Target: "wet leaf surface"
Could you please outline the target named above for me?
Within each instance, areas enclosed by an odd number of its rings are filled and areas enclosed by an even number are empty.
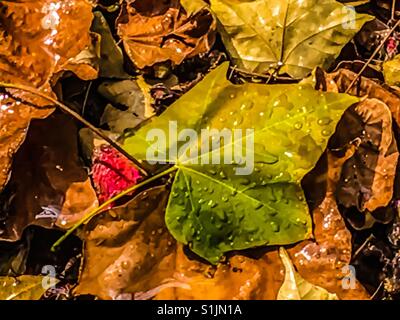
[[[7,0],[0,2],[0,190],[0,299],[37,299],[54,300],[107,299],[128,300],[167,299],[282,300],[335,299],[400,300],[399,152],[400,92],[396,73],[400,48],[400,27],[391,29],[400,15],[400,3],[382,0],[361,1],[307,0],[96,0]],[[77,113],[72,117],[59,113],[50,102],[20,89],[6,89],[5,83],[26,85],[57,100]],[[118,143],[146,167],[147,174],[122,155],[108,138]],[[42,277],[50,265],[60,283],[44,292],[49,279]],[[176,141],[177,153],[169,142],[165,159],[154,151],[163,147],[162,141]],[[222,132],[199,138],[202,129],[227,129]],[[254,128],[254,149],[248,138]],[[149,165],[148,159],[168,162]],[[178,130],[187,129],[174,137],[174,124]],[[248,164],[244,175],[236,174]],[[79,224],[87,214],[89,223]],[[212,150],[201,149],[208,142]]]
[[[338,127],[332,143],[332,148],[341,149],[347,149],[346,144],[355,146],[355,153],[343,165],[342,173],[337,187],[336,196],[339,204],[347,208],[355,208],[361,212],[368,213],[376,211],[377,216],[382,215],[382,208],[387,206],[392,199],[399,155],[392,120],[398,121],[398,111],[400,100],[398,96],[368,79],[362,78],[358,88],[353,89],[351,93],[368,97],[353,109],[346,113]],[[335,73],[326,75],[326,78],[316,85],[328,91],[339,92],[344,91],[356,75],[349,70],[341,69]]]
[[[285,277],[284,282],[281,287],[277,296],[277,300],[338,300],[336,294],[332,294],[327,291],[321,287],[315,286],[304,280],[296,271],[286,251],[282,248],[280,248],[279,253],[281,259],[285,267]]]
[[[213,267],[195,258],[187,256],[187,250],[183,250],[182,247],[178,247],[175,260],[175,265],[174,280],[169,282],[156,288],[139,296],[148,298],[155,294],[155,299],[202,300],[275,300],[279,289],[283,283],[284,275],[284,270],[278,254],[276,250],[272,250],[267,252],[262,251],[254,255],[249,255],[237,253],[232,256],[225,262]]]
[[[215,40],[215,35],[216,23],[211,14],[208,10],[202,10],[194,15],[188,17],[182,9],[179,0],[170,0],[162,2],[157,0],[151,0],[146,2],[134,0],[125,0],[120,15],[117,21],[118,34],[122,39],[126,51],[131,60],[138,68],[142,68],[153,65],[160,62],[171,61],[175,64],[180,64],[185,58],[189,58],[205,52],[209,51]]]
[[[295,266],[302,278],[311,283],[321,287],[336,295],[341,299],[367,299],[368,295],[364,288],[353,278],[353,282],[348,283],[345,278],[350,275],[349,266],[351,259],[351,251],[352,245],[350,232],[346,227],[345,223],[341,215],[334,197],[337,182],[340,176],[343,164],[352,154],[355,150],[349,149],[344,154],[339,157],[329,151],[326,156],[321,159],[314,172],[310,173],[309,179],[314,183],[319,180],[323,179],[320,188],[325,191],[322,202],[316,202],[316,193],[308,194],[310,203],[313,203],[312,217],[314,225],[313,233],[315,240],[301,242],[293,248],[288,250],[290,256]],[[318,174],[320,170],[319,166],[326,166],[327,170],[323,177]],[[347,290],[351,286],[351,290]]]
[[[35,224],[51,228],[61,213],[64,217],[59,222],[60,226],[65,226],[80,217],[97,204],[97,198],[88,180],[87,172],[78,156],[77,135],[77,128],[75,122],[67,116],[57,113],[45,120],[35,120],[30,127],[26,142],[15,156],[11,178],[5,191],[8,197],[2,204],[1,220],[2,222],[0,239],[11,240],[18,240],[24,228],[30,224]],[[49,132],[57,132],[57,134],[49,134]]]
[[[279,73],[286,73],[295,78],[303,78],[317,66],[329,67],[340,52],[342,48],[371,17],[367,15],[357,14],[336,1],[330,0],[319,1],[313,0],[296,1],[288,0],[260,0],[252,1],[230,0],[211,0],[211,8],[218,18],[221,24],[220,32],[226,47],[235,63],[241,68],[262,73],[272,70],[279,70]]]
[[[43,287],[42,282],[46,285],[46,279],[42,276],[31,276],[25,275],[17,278],[9,277],[0,277],[0,284],[1,288],[0,295],[0,300],[39,300],[40,298],[47,289],[47,286]]]
[[[226,80],[227,64],[215,70],[162,114],[125,141],[124,148],[138,159],[151,160],[153,155],[166,153],[164,161],[175,164],[178,170],[175,178],[165,220],[170,231],[179,242],[190,244],[193,251],[215,264],[224,252],[263,245],[290,244],[310,237],[311,225],[307,207],[299,184],[304,175],[313,167],[322,153],[338,121],[345,109],[359,100],[347,95],[317,92],[310,87],[295,85],[268,86],[253,84],[235,86]],[[234,145],[241,145],[241,162],[246,163],[245,153],[252,148],[247,140],[250,135],[248,131],[239,137],[231,137],[222,145],[214,145],[198,153],[198,147],[210,142],[206,138],[199,136],[184,145],[178,143],[179,155],[171,153],[171,145],[164,149],[162,144],[152,144],[146,137],[152,129],[163,130],[165,137],[162,141],[168,141],[174,130],[178,133],[185,128],[195,129],[199,134],[201,128],[224,129],[222,128],[241,129],[253,128],[254,132],[254,172],[248,172],[238,165],[219,165],[215,163],[230,163],[232,159],[224,159],[223,152]],[[177,124],[175,129],[168,131],[173,121]],[[213,164],[208,164],[210,156],[214,157]],[[240,162],[237,154],[234,162]]]
[[[114,208],[94,218],[85,228],[83,235],[85,243],[83,262],[83,269],[80,276],[79,284],[75,292],[79,294],[92,294],[104,299],[112,299],[123,298],[123,295],[151,289],[172,275],[173,269],[168,268],[175,249],[175,242],[165,227],[164,218],[164,211],[168,195],[164,187],[158,187],[141,193],[124,206]]]
[[[91,5],[86,0],[56,2],[48,0],[5,2],[0,3],[0,81],[33,86],[46,93],[51,95],[51,81],[53,76],[65,70],[69,70],[77,62],[69,61],[92,44],[89,30],[92,18]],[[17,98],[13,98],[8,94],[0,91],[0,102],[1,106],[0,119],[2,144],[0,150],[1,169],[0,174],[0,188],[3,188],[7,181],[12,157],[23,141],[31,119],[47,117],[53,110],[48,102],[28,94],[13,90],[12,94]]]

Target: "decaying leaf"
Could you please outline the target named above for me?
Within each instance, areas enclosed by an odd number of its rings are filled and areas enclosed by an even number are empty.
[[[340,52],[343,46],[352,38],[365,22],[374,18],[367,15],[357,13],[334,0],[264,0],[211,0],[211,8],[221,22],[220,31],[225,45],[235,63],[240,67],[251,71],[266,72],[272,69],[279,69],[279,73],[286,73],[295,78],[302,78],[311,72],[316,66],[329,67]]]
[[[48,288],[48,280],[46,280],[46,277],[40,276],[36,276],[24,275],[16,278],[12,277],[0,277],[0,300],[39,300],[42,295]],[[55,278],[52,284],[56,284],[58,282]]]
[[[311,222],[300,184],[301,179],[315,164],[325,149],[327,142],[343,112],[359,99],[346,95],[319,92],[308,86],[292,85],[261,85],[249,83],[235,86],[225,79],[229,64],[225,63],[209,74],[198,84],[165,111],[160,117],[152,118],[150,123],[138,130],[135,135],[125,140],[124,148],[139,160],[161,160],[175,164],[178,171],[175,177],[166,216],[167,227],[178,241],[190,245],[193,251],[215,264],[224,252],[249,248],[261,245],[288,244],[309,238],[311,230]],[[169,141],[169,137],[185,129],[194,129],[197,136],[187,141],[187,136],[179,137],[177,145],[178,154],[171,152],[173,145],[154,144],[147,138],[147,134],[161,131],[166,137],[157,137],[161,141]],[[225,128],[230,135],[223,145],[214,143],[209,147],[209,137],[202,136],[200,132],[204,128],[221,130]],[[248,143],[248,136],[254,135],[254,159],[244,158],[253,147]],[[238,153],[232,165],[232,145],[240,146]],[[254,170],[240,172],[246,161]],[[229,129],[238,129],[244,135],[234,136]],[[165,155],[165,159],[158,158],[157,154]],[[177,126],[169,132],[172,123]],[[211,154],[213,158],[213,164],[209,164]],[[248,133],[249,128],[255,131]]]
[[[15,241],[19,239],[22,232],[27,225],[34,224],[50,228],[59,216],[59,226],[65,226],[79,218],[91,208],[97,205],[96,195],[88,179],[88,175],[78,156],[77,134],[78,130],[76,124],[69,116],[62,114],[55,114],[44,120],[33,120],[26,141],[15,156],[11,178],[6,188],[3,192],[5,196],[2,200],[2,210],[0,214],[0,239]]]
[[[277,300],[337,300],[338,298],[336,294],[329,293],[328,291],[320,287],[313,285],[302,278],[296,271],[286,251],[281,246],[279,253],[281,259],[285,267],[285,278],[284,282],[279,290]]]
[[[32,233],[27,233],[25,239],[18,244],[5,242],[0,242],[0,276],[14,276],[24,274],[26,270],[27,259],[29,254],[30,248],[30,244],[32,237]]]
[[[358,104],[352,112],[347,112],[339,126],[333,142],[336,148],[345,148],[345,145],[351,142],[356,148],[354,155],[343,164],[342,174],[338,184],[336,196],[339,203],[347,208],[355,207],[362,212],[367,211],[371,212],[381,207],[386,207],[392,198],[394,181],[396,173],[396,167],[399,155],[392,124],[392,115],[398,121],[400,98],[370,80],[362,78],[360,85],[351,91],[360,96],[368,96],[365,100]],[[332,92],[344,92],[355,75],[350,71],[342,69],[335,73],[326,75],[317,86]]]
[[[104,299],[234,299],[275,299],[283,278],[282,266],[276,251],[270,251],[256,258],[238,254],[228,259],[230,264],[220,264],[215,268],[193,257],[189,258],[181,244],[177,245],[166,229],[164,218],[164,209],[167,198],[165,187],[158,187],[139,194],[125,206],[115,208],[93,219],[84,230],[85,250],[79,284],[74,293],[79,294],[92,294]]]
[[[91,45],[91,37],[89,32],[92,16],[90,3],[85,0],[70,0],[59,2],[49,0],[23,1],[14,2],[10,1],[0,3],[0,81],[33,86],[46,93],[51,95],[51,81],[54,75],[70,68],[75,62],[71,60]],[[0,159],[1,163],[0,178],[0,189],[2,189],[7,181],[12,157],[23,141],[30,121],[35,118],[45,118],[53,111],[53,107],[48,107],[48,102],[28,94],[13,90],[6,93],[0,91],[0,101],[1,109],[0,114],[1,138]],[[14,97],[10,97],[12,92]]]
[[[179,64],[186,58],[193,57],[201,53],[208,52],[212,46],[215,40],[215,35],[216,23],[209,10],[204,9],[189,17],[185,13],[180,4],[179,0],[169,0],[165,1],[153,0],[144,1],[130,0],[125,0],[119,17],[116,22],[119,36],[121,37],[126,51],[130,58],[138,68],[142,68],[153,65],[160,62],[171,61],[175,64]]]
[[[159,285],[162,281],[172,276],[173,269],[169,266],[175,249],[175,242],[165,227],[164,212],[168,195],[164,187],[157,187],[140,193],[132,200],[123,206],[114,208],[92,219],[85,229],[83,235],[85,242],[83,262],[83,267],[80,277],[79,284],[74,293],[79,294],[92,294],[104,299],[120,299],[126,294],[149,290]]]
[[[343,164],[354,152],[353,148],[350,148],[340,157],[335,156],[332,152],[328,151],[325,159],[327,168],[327,172],[322,184],[325,185],[326,192],[321,203],[314,208],[312,212],[314,227],[313,231],[315,239],[314,241],[303,241],[288,251],[295,266],[302,278],[311,283],[337,295],[341,299],[368,299],[368,295],[366,291],[357,281],[349,266],[351,258],[351,234],[346,227],[345,223],[339,211],[334,197],[336,184],[340,177]]]
[[[59,214],[57,218],[56,225],[62,228],[66,229],[71,227],[80,220],[80,219],[88,214],[98,206],[98,202],[97,198],[96,193],[93,188],[89,177],[84,181],[72,182],[68,188],[65,192],[64,200]]]
[[[238,253],[229,258],[226,263],[221,263],[214,267],[197,260],[186,255],[181,245],[178,245],[174,266],[175,270],[173,279],[178,282],[173,286],[169,286],[162,285],[150,291],[136,296],[139,298],[148,298],[155,294],[155,299],[162,300],[166,299],[177,300],[275,300],[277,296],[278,291],[282,284],[284,276],[284,270],[278,254],[276,250],[266,252],[262,252],[253,256]],[[170,279],[169,284],[175,284]]]
[[[101,38],[100,43],[100,51],[99,72],[99,76],[103,77],[116,78],[126,78],[130,76],[125,72],[123,67],[124,61],[122,50],[118,46],[115,41],[105,18],[100,11],[95,11],[94,16],[93,23],[91,29],[94,32],[100,35]]]
[[[153,115],[154,111],[151,106],[152,100],[149,93],[150,89],[149,87],[145,87],[146,85],[143,79],[133,80],[111,81],[107,81],[101,84],[98,89],[98,92],[112,103],[107,105],[101,118],[101,124],[107,124],[112,132],[121,135],[128,129],[132,129],[136,127],[145,120],[149,118]],[[121,109],[116,108],[117,106]]]

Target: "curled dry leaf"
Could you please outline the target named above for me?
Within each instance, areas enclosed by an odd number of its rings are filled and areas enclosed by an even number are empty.
[[[39,0],[35,1],[0,2],[0,81],[5,82],[33,86],[45,93],[51,94],[51,82],[53,75],[65,70],[70,70],[77,61],[70,61],[85,49],[91,45],[91,38],[89,32],[92,16],[90,3],[86,0],[64,1]],[[10,90],[9,94],[0,92],[0,102],[1,106],[0,117],[1,134],[0,159],[1,163],[0,178],[0,190],[6,184],[13,154],[23,142],[30,120],[36,118],[45,118],[53,111],[53,107],[48,107],[48,102],[31,95],[14,90]],[[10,97],[11,93],[15,97]]]
[[[121,13],[116,22],[119,36],[121,37],[126,51],[129,57],[138,68],[142,68],[153,65],[160,62],[171,61],[175,64],[179,64],[186,58],[193,57],[201,53],[208,52],[214,43],[215,37],[216,23],[209,10],[204,9],[189,17],[185,13],[180,4],[179,0],[169,0],[165,1],[153,0],[145,1],[125,0],[122,7]]]
[[[392,116],[399,122],[399,114],[400,98],[372,81],[362,77],[360,84],[351,91],[359,96],[368,96],[365,100],[361,102],[351,111],[346,113],[338,127],[337,133],[334,137],[333,142],[335,148],[343,148],[350,142],[356,146],[354,154],[343,165],[342,174],[338,183],[336,194],[338,203],[348,208],[355,207],[362,212],[371,212],[377,209],[388,205],[393,195],[393,186],[396,173],[396,167],[399,155],[397,145],[392,127]],[[326,75],[324,79],[317,86],[328,91],[339,92],[345,91],[355,75],[350,71],[342,69],[335,73]]]
[[[33,120],[26,141],[17,153],[15,157],[10,181],[3,193],[6,199],[3,203],[3,209],[0,214],[0,239],[9,240],[18,240],[23,230],[27,225],[34,224],[49,227],[59,218],[58,225],[66,226],[80,218],[90,209],[97,205],[96,195],[89,182],[87,172],[83,167],[78,155],[77,134],[78,130],[74,121],[65,114],[55,114],[44,120]]]
[[[353,148],[349,148],[342,157],[337,157],[328,151],[325,159],[327,162],[326,193],[323,201],[312,211],[315,241],[303,241],[288,251],[295,266],[302,278],[315,285],[323,288],[336,295],[341,299],[367,299],[368,295],[364,288],[353,278],[351,290],[342,284],[346,281],[345,277],[349,276],[348,265],[350,264],[352,243],[351,242],[351,234],[347,229],[344,221],[338,209],[334,196],[336,185],[341,173],[343,163],[354,153]]]

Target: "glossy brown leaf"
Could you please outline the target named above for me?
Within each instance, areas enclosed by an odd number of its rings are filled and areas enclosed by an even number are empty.
[[[82,69],[85,73],[79,72],[75,58],[84,50],[91,46],[91,37],[89,33],[92,16],[90,3],[85,0],[54,1],[48,0],[26,1],[14,2],[9,1],[0,3],[0,81],[5,82],[32,86],[52,96],[51,86],[53,82],[63,70],[75,70],[78,76],[88,79],[87,69]],[[1,164],[0,173],[0,189],[2,189],[7,181],[12,156],[24,140],[27,128],[31,119],[47,117],[53,110],[46,101],[19,91],[13,90],[7,93],[0,93],[0,121],[1,131],[0,160]],[[92,73],[90,77],[97,76]]]
[[[350,143],[356,146],[355,154],[343,164],[342,174],[338,184],[336,195],[338,202],[347,208],[355,207],[362,212],[372,212],[377,209],[388,205],[393,195],[393,187],[396,171],[396,167],[399,155],[397,145],[392,127],[392,116],[399,122],[398,112],[400,104],[400,98],[374,82],[362,77],[360,84],[353,87],[352,94],[360,96],[367,96],[367,98],[345,114],[333,139],[334,148],[343,148]],[[350,71],[343,69],[335,73],[326,75],[324,80],[317,85],[321,88],[325,87],[327,91],[344,92],[356,75]]]
[[[170,264],[175,251],[175,242],[167,230],[164,221],[164,212],[168,194],[162,186],[141,193],[124,206],[114,208],[94,218],[85,228],[84,233],[85,247],[83,265],[78,286],[75,294],[92,294],[104,299],[119,299],[125,295],[148,290],[158,286],[164,280],[172,277],[173,269]]]
[[[212,46],[215,40],[216,23],[209,10],[204,9],[189,17],[186,14],[180,4],[179,0],[169,0],[165,1],[151,0],[145,1],[129,0],[125,0],[119,17],[116,22],[119,36],[121,37],[126,51],[130,58],[138,68],[142,68],[153,65],[160,62],[171,61],[175,64],[179,64],[186,58],[193,57],[201,53],[208,52]]]
[[[238,253],[229,258],[228,263],[220,263],[215,268],[211,268],[208,264],[188,258],[185,254],[181,247],[178,247],[176,257],[174,278],[178,280],[181,285],[170,288],[162,288],[154,299],[193,300],[275,300],[284,278],[284,270],[277,251],[275,250],[260,254],[260,256],[251,257]]]
[[[220,264],[215,268],[193,256],[189,257],[181,245],[176,244],[165,227],[164,212],[168,194],[162,186],[149,190],[138,195],[126,205],[112,209],[93,219],[87,226],[84,233],[85,249],[82,272],[75,294],[92,294],[104,299],[275,299],[283,280],[283,268],[276,250],[261,254],[257,257],[250,257],[240,254],[235,255],[229,259],[229,263]]]
[[[70,220],[75,220],[97,205],[97,199],[88,179],[87,172],[79,158],[77,140],[78,129],[75,123],[69,116],[62,114],[55,114],[44,120],[34,120],[30,126],[26,141],[17,153],[14,159],[11,179],[2,194],[4,198],[3,207],[1,214],[0,239],[9,240],[18,240],[23,230],[27,225],[34,224],[46,227],[51,227],[61,212],[60,218],[66,223],[59,221],[60,226],[69,224]],[[67,215],[73,213],[72,217]]]
[[[342,157],[337,157],[330,152],[327,153],[327,174],[325,179],[326,189],[326,193],[322,202],[312,211],[315,241],[303,241],[288,251],[295,266],[301,276],[307,281],[313,284],[321,287],[336,295],[341,299],[367,299],[368,295],[364,288],[357,282],[354,282],[354,286],[350,289],[343,285],[344,278],[349,275],[343,267],[350,265],[352,244],[351,241],[351,234],[347,229],[344,221],[338,209],[334,196],[336,185],[341,173],[343,163],[353,155],[355,149],[350,147]]]

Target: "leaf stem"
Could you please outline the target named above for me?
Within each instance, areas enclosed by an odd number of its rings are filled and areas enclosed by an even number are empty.
[[[55,242],[51,248],[51,252],[55,252],[58,246],[70,235],[77,229],[82,225],[90,221],[93,217],[99,213],[104,209],[107,209],[112,203],[126,195],[127,195],[136,190],[166,175],[178,170],[178,167],[174,166],[170,168],[141,182],[137,184],[126,189],[108,200],[79,220],[75,225],[68,229],[66,233]]]
[[[41,92],[37,89],[32,87],[18,84],[0,82],[0,87],[20,90],[25,91],[40,97],[52,103],[64,112],[68,114],[80,122],[87,127],[104,140],[128,159],[133,162],[143,176],[149,176],[143,164],[134,158],[121,147],[118,143],[114,141],[105,134],[98,128],[85,119],[79,114],[64,104],[53,98]]]
[[[352,88],[357,81],[368,66],[379,52],[385,44],[389,38],[395,30],[400,24],[400,20],[398,20],[395,25],[391,28],[389,32],[385,37],[380,44],[375,50],[371,56],[361,69],[353,80],[348,87],[345,92],[345,93],[349,93]]]

